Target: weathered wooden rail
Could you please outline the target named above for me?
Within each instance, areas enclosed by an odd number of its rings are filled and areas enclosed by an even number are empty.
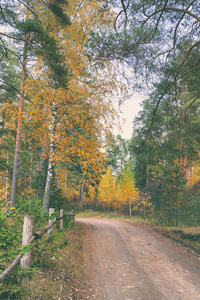
[[[75,215],[73,211],[72,214],[70,214],[64,215],[63,209],[61,209],[60,212],[60,216],[59,218],[49,219],[49,224],[46,226],[41,230],[33,234],[34,222],[34,218],[31,216],[25,216],[24,219],[23,228],[22,245],[26,246],[31,245],[34,241],[35,240],[42,238],[43,235],[48,232],[48,235],[51,235],[53,228],[53,226],[56,221],[60,221],[60,229],[63,229],[63,219],[66,217],[70,217],[74,220]],[[34,246],[33,244],[31,248],[27,253],[23,254],[22,253],[18,254],[11,264],[0,274],[0,282],[2,282],[11,272],[18,263],[20,260],[20,264],[22,268],[27,268],[31,266],[31,253]],[[53,208],[49,209],[49,216],[51,216],[55,211]]]

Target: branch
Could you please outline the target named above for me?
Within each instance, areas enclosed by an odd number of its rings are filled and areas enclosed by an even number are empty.
[[[183,60],[180,65],[176,74],[176,78],[177,77],[180,71],[188,56],[194,47],[196,47],[199,43],[200,45],[200,40],[198,41],[191,46],[187,52]]]
[[[19,0],[17,0],[20,4],[24,5],[33,15],[34,13],[34,15],[38,20],[38,17],[36,13],[27,5],[23,2]]]
[[[0,79],[0,80],[2,83],[11,87],[21,96],[22,96],[22,95],[18,90],[17,88],[16,88],[11,84],[4,81]],[[32,101],[29,99],[24,95],[23,94],[24,98],[30,102]]]
[[[154,122],[155,117],[157,110],[164,95],[167,90],[169,89],[179,80],[187,74],[188,74],[195,71],[195,70],[199,70],[200,68],[198,68],[194,70],[191,70],[185,73],[177,78],[176,76],[174,80],[174,81],[169,84],[164,90],[159,98],[157,103],[153,111],[153,114],[150,126],[149,127],[147,130],[148,131],[150,131]],[[191,103],[190,107],[192,105]],[[195,99],[196,101],[196,98]]]
[[[166,6],[168,2],[168,0],[166,0],[166,1],[160,15],[157,21],[155,30],[157,31],[157,28],[160,20],[165,10]]]
[[[184,13],[189,15],[196,19],[199,23],[200,21],[200,17],[199,17],[193,13],[186,9],[182,9],[170,7],[166,7],[165,10],[167,11],[171,11],[184,12]]]
[[[177,125],[176,129],[182,122],[183,117],[187,114],[186,113],[188,110],[200,96],[200,92],[195,98],[184,110],[183,114],[181,116],[178,126]]]
[[[114,24],[114,28],[117,33],[117,31],[116,24],[119,17],[123,12],[123,10],[121,10],[118,14],[115,20]]]
[[[189,15],[196,19],[199,23],[200,22],[200,18],[198,16],[186,9],[182,9],[170,7],[165,7],[165,10],[164,11],[171,11],[184,12],[184,13]],[[153,14],[147,15],[147,19],[143,22],[145,23],[152,17],[163,11],[163,9],[164,8],[157,10],[152,13]]]
[[[0,34],[13,39],[22,41],[26,41],[26,40],[22,38],[18,38],[14,36],[1,32],[0,33]]]
[[[125,0],[121,0],[121,2],[125,16],[124,29],[124,35],[126,35],[126,31],[127,21],[127,9],[125,6],[124,1]],[[129,6],[129,2],[128,5],[127,7]]]

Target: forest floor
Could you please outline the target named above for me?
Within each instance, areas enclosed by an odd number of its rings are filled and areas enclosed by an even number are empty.
[[[187,247],[169,238],[170,235],[181,235],[181,232],[166,229],[163,233],[162,230],[149,225],[112,220],[105,218],[101,219],[95,218],[77,218],[76,221],[84,225],[85,234],[83,238],[82,253],[82,257],[83,269],[77,290],[77,299],[118,300],[159,300],[163,299],[176,300],[196,300],[200,299],[200,263],[198,251],[194,251]]]

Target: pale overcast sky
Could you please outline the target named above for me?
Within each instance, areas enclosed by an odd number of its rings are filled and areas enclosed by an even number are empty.
[[[116,127],[114,130],[114,134],[117,135],[117,134],[121,134],[122,138],[127,139],[131,139],[133,129],[133,125],[132,123],[134,119],[137,114],[141,109],[140,103],[145,99],[145,96],[143,95],[138,94],[134,94],[131,98],[125,101],[121,106],[121,112],[122,110],[121,119],[121,124],[123,132],[120,132]]]

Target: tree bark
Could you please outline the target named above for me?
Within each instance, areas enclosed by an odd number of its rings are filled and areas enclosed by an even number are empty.
[[[53,166],[51,162],[51,159],[49,159],[47,175],[47,179],[46,182],[44,195],[42,208],[42,212],[46,211],[47,209],[48,211],[49,206],[51,190],[51,186],[53,177]]]
[[[55,208],[49,208],[49,217],[54,213],[55,213]],[[48,236],[50,237],[53,231],[53,224],[48,230]],[[51,218],[50,220],[49,218],[49,224],[52,222]],[[56,220],[56,218],[52,219],[55,220]]]
[[[14,207],[16,203],[17,187],[18,179],[19,167],[20,155],[21,143],[22,127],[23,117],[24,103],[25,83],[26,74],[27,58],[27,41],[24,42],[23,65],[21,79],[20,98],[19,112],[17,129],[16,142],[15,150],[14,163],[12,180],[11,197],[10,204],[10,208]],[[26,36],[25,40],[28,38]],[[27,18],[28,20],[28,15]]]
[[[82,205],[83,205],[83,197],[84,189],[85,179],[82,179],[81,182],[80,190],[79,199]]]
[[[24,219],[23,230],[22,245],[29,245],[31,239],[33,235],[34,219],[34,217],[30,216],[25,216]],[[22,258],[21,259],[20,264],[22,268],[30,268],[31,266],[31,251],[32,253],[31,249],[28,253],[24,254]]]
[[[44,162],[46,150],[46,144],[47,143],[43,142],[42,147],[40,159],[39,166],[39,172],[42,173],[44,169]]]
[[[53,103],[52,114],[52,118],[50,126],[49,124],[50,137],[49,156],[48,169],[47,174],[47,178],[46,182],[44,195],[42,208],[42,212],[43,212],[49,209],[50,196],[51,192],[51,188],[53,176],[53,162],[54,144],[55,133],[56,121],[56,101],[54,101]]]
[[[130,218],[132,215],[132,203],[131,198],[129,204],[129,208]]]
[[[67,164],[65,164],[65,171],[64,184],[64,195],[66,198],[67,190]]]
[[[62,209],[60,209],[60,219],[61,217],[60,222],[60,228],[62,231],[63,227],[63,220],[64,210]]]

